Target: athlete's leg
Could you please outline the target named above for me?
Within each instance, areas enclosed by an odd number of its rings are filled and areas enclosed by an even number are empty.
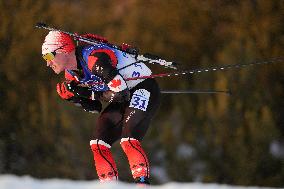
[[[97,172],[99,178],[102,182],[110,180],[118,180],[118,174],[116,165],[110,150],[111,146],[114,142],[120,138],[122,129],[121,127],[122,115],[123,112],[120,111],[124,110],[120,104],[111,103],[101,114],[97,121],[94,137],[94,140],[90,140],[90,145],[93,152],[95,165]]]
[[[156,112],[159,105],[160,99],[160,92],[158,86],[154,80],[149,80],[143,82],[134,89],[132,91],[131,95],[131,100],[129,106],[125,108],[125,112],[123,120],[123,126],[121,144],[122,148],[127,156],[132,174],[136,182],[141,183],[149,183],[149,162],[147,156],[142,147],[141,142],[147,131],[149,127],[151,120]]]

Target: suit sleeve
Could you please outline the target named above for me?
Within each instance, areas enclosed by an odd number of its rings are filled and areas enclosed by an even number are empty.
[[[128,88],[126,83],[122,76],[121,76],[116,68],[117,60],[113,51],[107,49],[105,50],[100,50],[96,51],[89,56],[88,59],[88,68],[96,75],[102,78],[105,83],[107,84],[111,91],[118,92],[122,91]]]

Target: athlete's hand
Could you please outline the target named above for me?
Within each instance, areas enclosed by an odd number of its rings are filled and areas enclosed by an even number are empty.
[[[73,91],[70,88],[70,84],[71,86],[70,82],[65,82],[67,81],[60,83],[57,84],[56,88],[57,92],[62,99],[68,100],[75,96]]]
[[[90,88],[82,86],[79,86],[77,82],[76,84],[76,81],[64,81],[64,82],[57,84],[57,91],[61,98],[67,100],[75,96],[76,97],[84,98],[88,99],[92,99],[92,96],[94,99],[98,99],[101,94],[101,92],[94,93]]]

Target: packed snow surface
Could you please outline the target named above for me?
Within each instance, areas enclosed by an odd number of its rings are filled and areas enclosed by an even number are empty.
[[[120,189],[145,188],[140,186],[140,187],[133,184],[119,182],[105,183],[101,183],[98,181],[77,181],[62,179],[42,179],[44,180],[37,179],[27,176],[20,177],[12,175],[0,175],[0,189]],[[213,184],[191,183],[169,183],[161,185],[155,185],[146,188],[161,189],[269,189],[262,187],[251,187],[233,186]]]

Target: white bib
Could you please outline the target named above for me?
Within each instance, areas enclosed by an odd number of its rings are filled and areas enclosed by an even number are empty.
[[[136,77],[146,76],[150,76],[152,73],[152,71],[143,63],[136,63],[130,66],[127,65],[129,65],[135,62],[136,62],[136,60],[133,55],[131,55],[124,53],[121,51],[116,51],[116,55],[118,60],[117,68],[124,79]],[[126,81],[128,88],[130,89],[134,87],[141,82],[145,80],[146,79],[136,79],[138,80],[134,80]]]

